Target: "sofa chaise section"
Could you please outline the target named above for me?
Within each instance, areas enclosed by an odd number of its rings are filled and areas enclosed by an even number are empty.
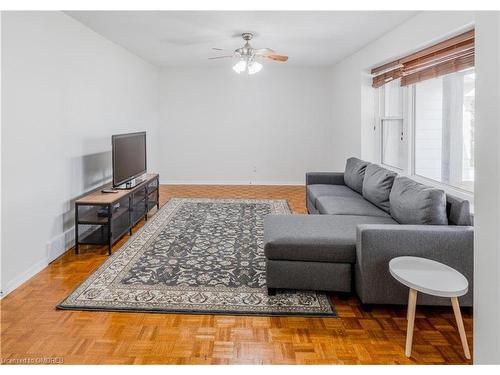
[[[356,259],[356,226],[362,224],[397,224],[391,217],[376,217],[352,215],[270,215],[265,218],[264,245],[266,260],[267,287],[272,295],[276,289],[302,289],[347,292],[352,291],[352,269]]]

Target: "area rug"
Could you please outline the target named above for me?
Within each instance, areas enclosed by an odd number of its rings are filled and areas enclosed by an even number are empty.
[[[56,308],[63,309],[108,311],[130,311],[174,313],[264,315],[337,316],[328,295],[314,292],[279,290],[276,296],[268,296],[266,286],[265,261],[263,246],[263,227],[264,217],[269,214],[291,214],[287,200],[173,198],[168,201],[147,223],[60,304]]]

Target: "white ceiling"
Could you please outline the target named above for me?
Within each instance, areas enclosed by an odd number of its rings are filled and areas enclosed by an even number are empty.
[[[66,13],[89,27],[108,39],[124,47],[137,55],[158,66],[216,66],[220,61],[207,60],[207,57],[217,55],[210,48],[215,47],[233,50],[243,45],[242,32],[254,32],[255,36],[251,43],[254,48],[273,48],[277,53],[291,56],[287,65],[296,66],[330,66],[353,53],[416,14],[416,12],[400,11],[324,11],[318,12],[276,11],[93,11],[68,11]]]

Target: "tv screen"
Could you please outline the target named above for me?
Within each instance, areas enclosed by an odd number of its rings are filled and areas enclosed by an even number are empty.
[[[125,183],[145,173],[146,173],[146,132],[135,133],[112,135],[113,186],[116,187]]]

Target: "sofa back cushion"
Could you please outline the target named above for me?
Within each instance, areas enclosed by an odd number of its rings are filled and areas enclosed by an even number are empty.
[[[386,212],[390,211],[389,197],[393,184],[395,178],[397,174],[393,172],[374,164],[371,164],[366,167],[362,190],[362,194],[364,198]]]
[[[352,158],[347,159],[345,171],[344,176],[344,183],[353,190],[361,194],[362,192],[363,181],[365,173],[366,168],[369,163],[354,157],[350,157]]]
[[[393,186],[390,195],[390,213],[393,218],[401,224],[418,224],[441,225],[447,225],[448,223],[446,208],[446,196],[444,191],[421,184],[409,178],[400,176],[395,178]]]
[[[446,195],[447,205],[447,209],[448,223],[461,226],[473,226],[473,217],[470,210],[470,205],[469,201],[448,194]]]

